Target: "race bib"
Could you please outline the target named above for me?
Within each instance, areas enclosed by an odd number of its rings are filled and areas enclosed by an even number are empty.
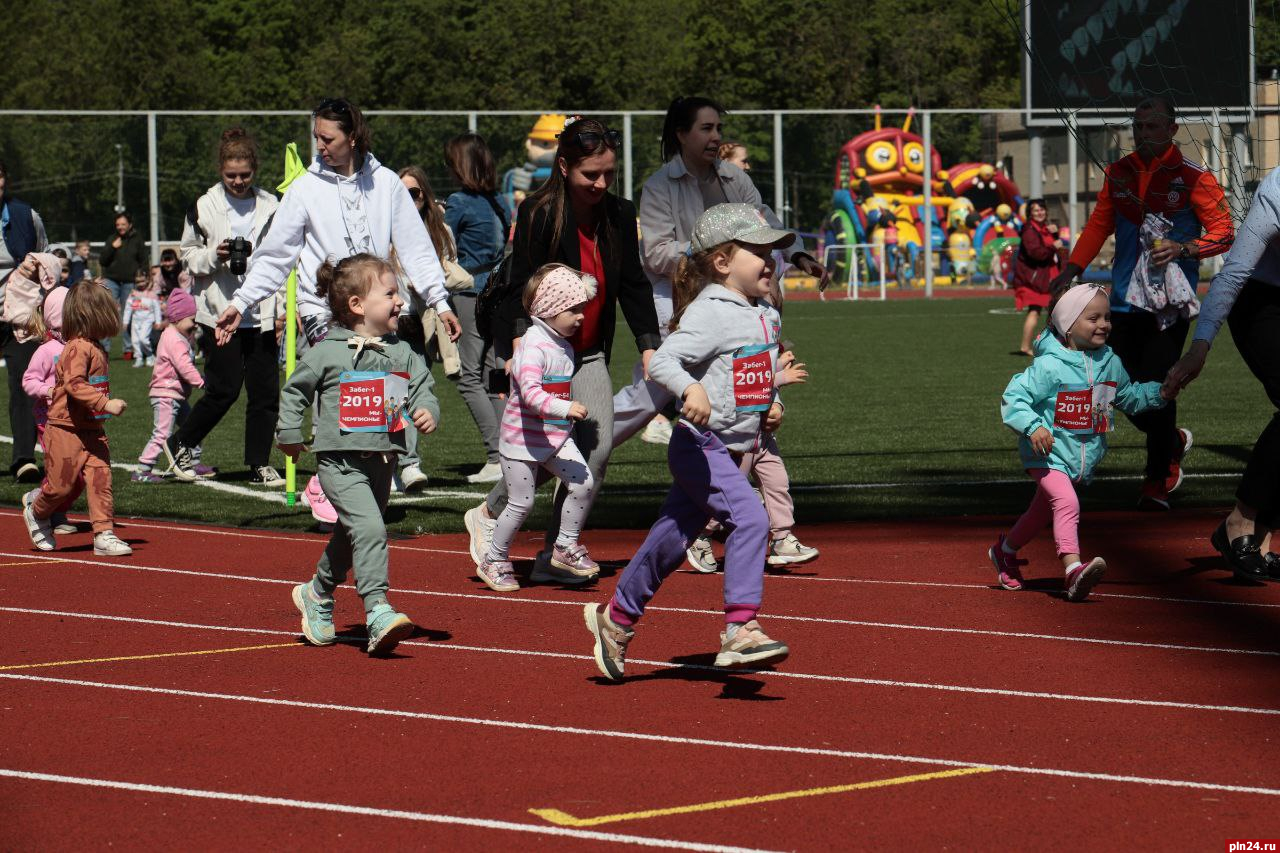
[[[407,372],[347,371],[339,376],[339,430],[345,432],[399,432],[405,429],[409,378]]]
[[[1089,387],[1065,386],[1058,392],[1055,405],[1054,426],[1076,434],[1103,434],[1111,431],[1113,427],[1112,412],[1117,385],[1113,382],[1105,382]]]
[[[736,410],[750,412],[766,411],[773,401],[774,389],[773,363],[771,354],[772,344],[746,345],[735,352],[733,360],[733,382]]]
[[[97,390],[106,395],[110,400],[110,390],[109,377],[104,375],[102,376],[90,376],[88,379],[89,384]],[[112,416],[108,413],[104,412],[93,416],[94,420],[106,420]]]
[[[571,401],[571,376],[545,374],[542,380],[542,390],[559,400]],[[546,423],[562,427],[568,427],[570,423],[569,419],[547,418]]]

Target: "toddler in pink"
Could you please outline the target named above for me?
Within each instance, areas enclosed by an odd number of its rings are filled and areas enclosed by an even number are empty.
[[[171,434],[189,412],[188,398],[193,387],[204,387],[204,379],[195,366],[191,338],[194,332],[196,308],[194,299],[186,290],[176,289],[169,295],[166,306],[166,316],[169,323],[161,333],[155,357],[156,361],[149,389],[149,396],[153,411],[153,433],[139,459],[140,470],[133,475],[133,481],[143,483],[159,483],[164,479],[151,471]]]
[[[476,573],[493,590],[503,592],[519,589],[509,558],[511,543],[532,507],[536,487],[549,474],[559,478],[568,494],[562,508],[561,529],[548,559],[536,565],[531,580],[575,584],[591,581],[600,569],[577,541],[598,487],[570,433],[572,424],[588,416],[584,404],[570,399],[571,382],[575,368],[574,351],[569,339],[582,324],[584,306],[595,296],[596,280],[562,264],[547,264],[530,276],[522,298],[532,321],[511,362],[512,387],[502,417],[499,446],[500,462],[508,494],[508,504],[497,520],[488,552]]]
[[[33,400],[33,414],[36,426],[38,444],[43,448],[48,409],[56,379],[56,366],[65,345],[62,335],[62,317],[63,305],[69,292],[68,288],[59,286],[47,291],[42,306],[38,311],[39,322],[34,322],[29,330],[45,337],[44,342],[36,349],[22,378],[22,389]],[[68,534],[78,532],[67,520],[65,514],[83,490],[84,480],[80,477],[70,497],[60,506],[52,517],[54,534]],[[37,488],[23,496],[24,507],[38,496],[41,488]]]

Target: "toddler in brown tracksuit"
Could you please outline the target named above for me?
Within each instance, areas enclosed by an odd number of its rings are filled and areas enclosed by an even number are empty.
[[[105,288],[92,280],[73,285],[63,307],[63,334],[67,344],[58,361],[44,438],[46,474],[39,496],[24,509],[24,519],[33,543],[41,551],[53,551],[55,544],[50,518],[77,487],[77,479],[83,475],[94,536],[94,554],[100,556],[122,556],[132,554],[132,548],[116,536],[113,529],[114,512],[109,449],[103,426],[107,417],[124,413],[126,401],[109,396],[107,354],[98,341],[119,335],[120,325],[117,303]]]

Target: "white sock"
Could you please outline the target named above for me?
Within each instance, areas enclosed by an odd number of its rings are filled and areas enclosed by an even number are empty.
[[[1065,572],[1068,575],[1075,570],[1083,565],[1083,561],[1077,561],[1066,567]]]

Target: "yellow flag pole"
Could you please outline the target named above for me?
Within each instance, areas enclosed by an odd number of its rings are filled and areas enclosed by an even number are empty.
[[[284,343],[286,348],[285,369],[286,380],[290,377],[296,366],[297,310],[297,272],[296,268],[289,273],[286,285],[286,305]],[[277,188],[282,194],[296,178],[305,172],[305,168],[298,154],[296,143],[290,143],[286,146],[285,159],[285,176],[283,182]],[[292,458],[286,458],[286,506],[293,507],[297,502],[296,482],[297,478],[296,464]]]

